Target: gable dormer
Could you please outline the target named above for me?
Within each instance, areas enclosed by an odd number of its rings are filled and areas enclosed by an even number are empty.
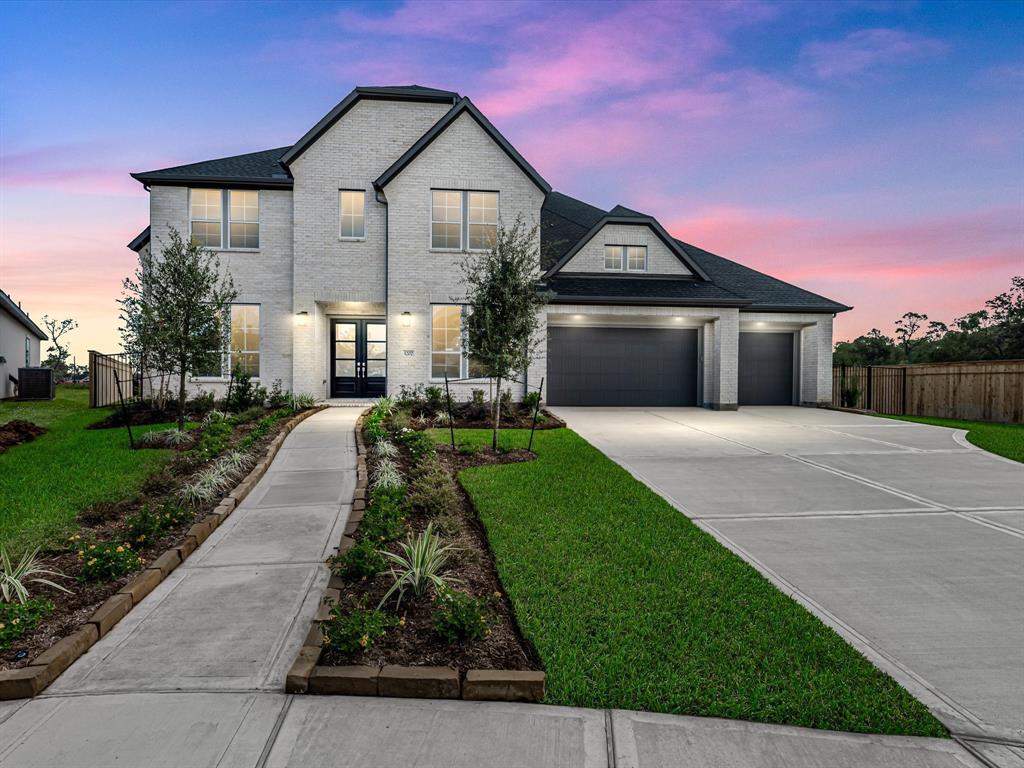
[[[619,205],[598,220],[584,236],[547,271],[544,277],[550,277],[557,273],[564,275],[600,275],[610,277],[669,277],[708,280],[707,276],[655,219]]]

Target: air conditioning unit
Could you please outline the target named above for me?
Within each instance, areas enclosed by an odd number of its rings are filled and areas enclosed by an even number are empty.
[[[34,367],[27,368],[21,367],[19,371],[18,390],[17,400],[52,400],[55,396],[55,381],[52,368]]]

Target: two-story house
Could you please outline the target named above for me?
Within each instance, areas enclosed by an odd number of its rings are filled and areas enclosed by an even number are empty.
[[[469,376],[471,360],[462,347],[461,262],[489,246],[498,225],[521,217],[539,232],[538,284],[553,297],[544,312],[542,353],[523,375],[531,387],[545,381],[545,400],[554,405],[700,405],[727,410],[745,404],[811,404],[830,401],[832,316],[849,308],[674,239],[654,218],[619,205],[609,212],[556,192],[469,100],[451,91],[405,86],[356,88],[292,146],[131,175],[150,191],[150,225],[128,247],[158,249],[172,226],[217,252],[240,292],[231,314],[231,347],[220,370],[195,372],[194,385],[211,390],[223,385],[227,372],[239,365],[266,383],[279,379],[286,388],[327,398],[362,398],[397,392],[401,387]],[[458,384],[453,390],[464,397],[478,382]],[[526,384],[516,383],[512,393],[521,395]]]

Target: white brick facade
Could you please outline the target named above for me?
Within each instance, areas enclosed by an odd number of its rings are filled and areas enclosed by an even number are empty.
[[[396,394],[401,387],[438,382],[431,380],[431,306],[459,302],[463,262],[473,256],[463,251],[434,250],[431,246],[431,189],[498,192],[499,221],[508,226],[520,215],[529,227],[539,224],[546,193],[467,110],[462,112],[378,191],[373,182],[452,109],[451,101],[369,98],[358,100],[289,163],[293,188],[259,190],[260,248],[251,251],[220,249],[221,264],[232,274],[241,302],[260,305],[260,381],[268,387],[278,378],[285,388],[328,398],[331,383],[329,337],[332,319],[346,316],[386,320],[388,337],[387,392]],[[831,314],[749,312],[733,308],[551,304],[542,312],[540,338],[546,339],[548,325],[584,324],[695,328],[699,333],[699,400],[707,407],[728,409],[737,407],[739,333],[755,329],[795,333],[800,403],[811,404],[831,401]],[[649,276],[687,276],[692,274],[647,224],[606,223],[561,269],[562,273],[605,273],[604,245],[646,245]],[[159,251],[172,227],[189,234],[189,187],[183,183],[173,186],[151,185],[151,246]],[[339,195],[341,190],[363,190],[365,197],[365,237],[340,237]],[[534,388],[547,373],[546,344],[542,343],[525,379]],[[474,382],[452,387],[460,399],[487,382]],[[204,389],[222,389],[223,382],[199,378],[192,386]],[[525,383],[511,387],[516,398],[524,394]]]

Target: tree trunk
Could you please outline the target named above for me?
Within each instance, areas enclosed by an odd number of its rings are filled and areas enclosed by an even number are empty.
[[[497,451],[498,441],[498,435],[500,427],[501,403],[501,377],[497,377],[496,384],[496,395],[494,399],[494,414],[492,438],[492,450]]]
[[[178,429],[183,431],[185,427],[186,383],[186,361],[181,359],[179,378],[178,415]]]

